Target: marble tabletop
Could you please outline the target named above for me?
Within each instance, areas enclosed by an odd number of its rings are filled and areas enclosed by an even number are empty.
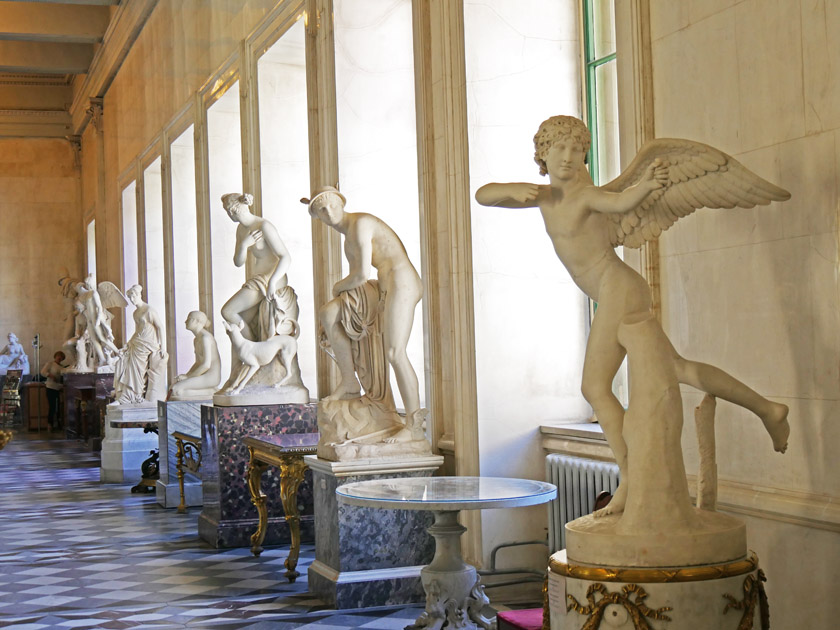
[[[310,454],[314,453],[318,443],[319,437],[319,433],[291,433],[289,434],[278,434],[270,435],[248,436],[243,439],[243,443],[247,446],[254,447],[262,451],[279,454],[288,453],[303,453]]]
[[[460,477],[451,477],[376,479],[351,483],[340,486],[336,491],[339,501],[352,505],[368,507],[441,511],[455,511],[469,509],[483,509],[528,506],[547,502],[555,498],[557,493],[555,485],[546,482],[523,479],[488,477]]]

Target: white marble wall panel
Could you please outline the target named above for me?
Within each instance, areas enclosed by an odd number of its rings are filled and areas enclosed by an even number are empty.
[[[740,152],[739,131],[742,125],[740,117],[738,66],[732,61],[737,58],[736,31],[730,10],[713,15],[696,25],[687,26],[681,30],[653,42],[652,50],[654,73],[654,110],[656,137],[683,137],[708,143],[730,153]],[[659,13],[652,9],[652,15]]]
[[[836,609],[837,585],[840,581],[840,563],[836,562],[840,554],[840,537],[836,532],[804,527],[776,521],[740,516],[746,520],[749,545],[758,554],[761,566],[768,577],[766,586],[773,628],[801,628],[809,630],[832,630],[837,627],[837,613]]]
[[[835,0],[801,0],[802,29],[807,35],[802,42],[806,134],[840,127],[840,108],[836,107],[840,99],[840,40],[837,36],[840,25],[840,4]]]
[[[719,14],[721,18],[734,23],[738,56],[730,60],[729,66],[737,68],[739,81],[740,125],[738,132],[743,151],[804,136],[805,127],[802,66],[802,43],[800,3],[787,0],[745,0],[729,11]]]
[[[836,625],[827,588],[837,580],[838,542],[835,513],[818,507],[835,505],[840,494],[835,448],[840,441],[840,296],[838,238],[840,140],[836,28],[840,5],[823,0],[771,1],[742,0],[702,20],[682,3],[651,2],[657,135],[691,137],[732,152],[741,163],[793,193],[790,201],[749,210],[699,212],[661,237],[663,322],[677,349],[687,357],[719,365],[766,396],[790,405],[790,447],[784,456],[774,453],[757,417],[727,402],[718,403],[717,445],[720,480],[753,497],[744,504],[751,512],[767,510],[767,518],[747,517],[750,546],[757,551],[769,578],[768,587],[774,626],[793,627],[804,620],[808,628],[831,628]],[[692,413],[702,396],[684,387],[686,425],[683,436],[688,471],[697,471],[697,452]],[[791,517],[814,521],[813,529],[778,522]],[[728,112],[729,119],[717,127],[707,121]],[[773,504],[772,496],[792,496]]]

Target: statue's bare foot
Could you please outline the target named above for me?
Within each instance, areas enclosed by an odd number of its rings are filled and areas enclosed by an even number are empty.
[[[760,416],[765,428],[771,437],[773,442],[774,450],[781,453],[785,452],[787,448],[790,431],[790,427],[787,419],[789,408],[783,404],[770,401],[768,412]]]
[[[595,518],[600,518],[611,514],[620,513],[624,511],[627,495],[626,484],[620,482],[618,487],[612,498],[607,506],[592,513]]]
[[[397,433],[390,437],[384,440],[385,443],[391,444],[410,441],[414,439],[411,431],[407,428],[401,428]]]
[[[325,400],[347,400],[361,397],[361,390],[357,382],[350,384],[340,384],[333,393],[326,397]]]

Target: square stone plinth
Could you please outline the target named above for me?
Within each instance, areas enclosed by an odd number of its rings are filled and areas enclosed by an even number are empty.
[[[425,598],[419,571],[431,561],[434,554],[434,540],[426,531],[433,520],[432,513],[425,511],[379,509],[350,506],[337,501],[336,490],[339,486],[353,482],[374,479],[416,477],[430,477],[444,462],[440,455],[394,461],[379,461],[331,462],[309,455],[306,460],[312,472],[315,491],[316,537],[316,561],[309,567],[308,578],[310,592],[339,609],[416,603],[423,602]]]
[[[180,491],[177,470],[176,443],[171,434],[176,431],[199,437],[201,436],[201,405],[211,405],[210,399],[202,401],[158,401],[159,458],[160,477],[156,484],[156,499],[158,504],[165,508],[176,508],[180,503]],[[185,502],[188,507],[203,505],[201,477],[199,469],[199,476],[193,475],[190,471],[185,471],[184,484]]]
[[[250,546],[250,537],[257,530],[258,514],[251,500],[246,477],[249,458],[248,451],[242,441],[244,437],[288,433],[317,433],[317,412],[315,404],[284,404],[234,407],[201,406],[202,433],[202,456],[201,473],[204,507],[198,521],[199,537],[218,548]],[[280,496],[280,470],[270,466],[262,476],[262,491],[267,496],[268,524],[264,545],[289,544],[291,539]],[[311,473],[307,471],[305,480],[298,490],[301,537],[302,541],[311,542],[314,538],[314,515]]]
[[[144,427],[157,427],[157,409],[153,403],[139,405],[108,405],[105,420],[105,435],[102,443],[100,481],[104,483],[137,483],[142,479],[141,465],[158,446],[158,435],[152,432],[145,432]]]

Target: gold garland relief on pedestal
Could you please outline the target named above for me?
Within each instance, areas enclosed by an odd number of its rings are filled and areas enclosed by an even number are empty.
[[[748,575],[745,579],[743,585],[744,597],[740,601],[730,594],[726,594],[722,596],[730,602],[726,605],[723,611],[725,615],[730,609],[745,611],[736,630],[753,630],[756,605],[758,604],[762,630],[769,630],[769,606],[763,584],[766,580],[765,574],[759,569],[756,576]]]
[[[673,610],[670,606],[656,609],[649,608],[643,601],[649,596],[642,587],[636,584],[627,584],[618,592],[610,593],[604,584],[594,583],[588,587],[586,597],[589,606],[582,606],[572,595],[568,595],[567,612],[573,610],[582,615],[589,615],[581,630],[599,630],[607,609],[611,604],[623,607],[632,621],[634,630],[653,630],[646,618],[667,621],[672,619],[663,613]],[[595,596],[597,592],[602,597],[596,601]],[[635,593],[635,599],[630,598]]]
[[[647,583],[664,583],[701,581],[726,578],[753,572],[758,568],[758,557],[752,551],[747,558],[726,564],[668,569],[669,568],[613,568],[578,565],[562,562],[552,557],[549,564],[550,572],[570,578],[602,582]]]

